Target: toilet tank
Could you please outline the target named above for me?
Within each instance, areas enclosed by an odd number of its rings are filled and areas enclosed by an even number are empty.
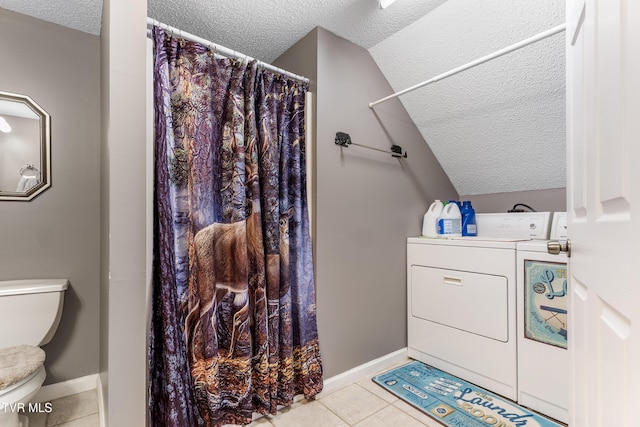
[[[65,291],[69,285],[68,279],[30,279],[24,280],[0,281],[0,348],[5,348],[25,344],[36,346],[41,346],[49,342],[55,333],[61,318]]]

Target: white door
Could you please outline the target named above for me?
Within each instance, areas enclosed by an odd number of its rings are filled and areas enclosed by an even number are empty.
[[[637,243],[640,237],[640,0],[567,0],[567,80],[568,200],[569,236],[572,242],[572,255],[569,262],[571,294],[569,325],[569,343],[572,356],[572,395],[570,427],[623,427],[640,426],[640,417],[637,410],[640,399],[640,271],[640,253]]]

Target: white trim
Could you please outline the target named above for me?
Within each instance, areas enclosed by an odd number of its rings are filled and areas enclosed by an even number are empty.
[[[385,370],[405,361],[409,361],[408,355],[408,350],[406,347],[392,353],[353,368],[347,371],[327,379],[323,383],[324,387],[322,392],[316,395],[316,399],[320,399],[337,390],[358,381],[363,378]],[[295,395],[293,401],[295,403],[304,399],[304,395]],[[263,414],[254,413],[252,419],[254,421],[263,417]],[[283,406],[278,406],[278,412],[285,407]]]
[[[307,91],[305,98],[305,131],[306,153],[306,188],[309,228],[309,232],[312,243],[314,239],[314,231],[313,222],[315,218],[314,213],[314,200],[313,191],[315,180],[315,174],[314,160],[315,162],[314,147],[315,142],[314,139],[314,113],[313,104],[314,100],[312,92]]]
[[[407,348],[403,348],[394,352],[353,368],[347,371],[325,380],[323,391],[316,396],[317,399],[321,399],[334,391],[356,382],[363,378],[392,367],[404,361],[409,361],[407,353]]]
[[[319,399],[333,392],[350,384],[354,383],[363,378],[392,367],[404,361],[409,361],[407,354],[407,348],[403,348],[394,352],[363,364],[325,380],[323,391],[315,397]],[[97,388],[100,423],[101,427],[106,427],[104,412],[104,399],[101,381],[99,374],[94,374],[83,377],[44,386],[39,390],[33,399],[34,402],[47,402],[64,397],[90,390]],[[301,400],[303,396],[296,396],[295,401]]]
[[[66,381],[43,386],[36,394],[32,400],[35,402],[49,402],[53,400],[90,390],[95,389],[99,383],[99,374],[94,374],[83,377],[73,379]]]
[[[100,425],[100,427],[107,427],[104,401],[105,397],[102,383],[101,376],[97,374],[96,385],[97,390],[98,410]]]

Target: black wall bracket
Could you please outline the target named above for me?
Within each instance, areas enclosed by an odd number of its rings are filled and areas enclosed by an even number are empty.
[[[350,145],[354,145],[373,150],[378,151],[389,154],[393,157],[398,158],[407,158],[407,152],[403,150],[401,146],[397,145],[392,145],[390,151],[387,151],[376,148],[363,145],[355,143],[353,143],[349,134],[342,132],[337,132],[335,138],[335,144],[344,147],[349,147]]]

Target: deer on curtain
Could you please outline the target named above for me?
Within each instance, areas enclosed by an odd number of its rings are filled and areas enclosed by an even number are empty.
[[[278,405],[289,406],[298,393],[310,398],[322,390],[322,369],[316,322],[315,293],[306,190],[305,159],[304,102],[309,85],[260,68],[256,63],[219,57],[203,45],[177,38],[156,27],[154,33],[155,162],[153,300],[149,350],[149,424],[155,426],[220,426],[226,424],[249,424],[254,412],[275,414]]]

